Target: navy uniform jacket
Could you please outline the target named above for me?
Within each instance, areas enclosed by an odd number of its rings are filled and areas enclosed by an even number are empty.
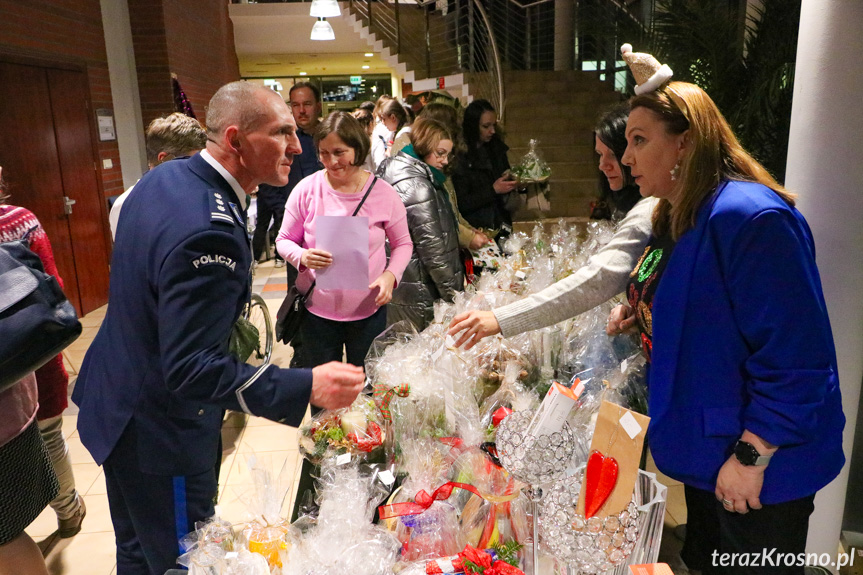
[[[77,426],[82,441],[100,466],[107,458],[130,421],[135,422],[141,468],[153,474],[186,475],[200,473],[215,466],[222,408],[241,410],[292,425],[300,424],[311,394],[312,374],[310,370],[284,370],[271,366],[256,368],[240,362],[227,353],[230,331],[249,295],[250,246],[245,227],[245,215],[231,186],[199,154],[190,159],[172,160],[147,173],[135,187],[123,209],[112,260],[109,305],[105,319],[85,358],[71,399],[80,407]]]
[[[760,499],[763,504],[781,503],[813,494],[837,476],[844,463],[842,436],[844,421],[833,338],[816,263],[813,238],[803,216],[763,185],[738,181],[724,181],[700,210],[695,226],[679,238],[653,298],[653,351],[649,380],[650,446],[657,467],[670,477],[703,490],[713,491],[719,470],[731,453],[744,428],[779,447],[766,469]]]

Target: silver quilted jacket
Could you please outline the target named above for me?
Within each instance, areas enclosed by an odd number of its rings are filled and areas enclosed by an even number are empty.
[[[464,289],[464,272],[459,253],[457,222],[446,191],[443,187],[436,188],[431,170],[425,163],[403,152],[399,152],[396,156],[385,159],[376,174],[395,188],[406,207],[409,230],[414,247],[412,257],[387,309],[388,325],[407,318],[420,332],[433,321],[433,302],[440,298],[451,303],[456,293]]]

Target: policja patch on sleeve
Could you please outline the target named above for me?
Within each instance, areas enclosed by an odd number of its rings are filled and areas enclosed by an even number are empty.
[[[236,262],[231,258],[227,256],[219,254],[203,254],[190,261],[196,270],[202,267],[212,265],[219,265],[227,268],[233,272],[236,270]]]

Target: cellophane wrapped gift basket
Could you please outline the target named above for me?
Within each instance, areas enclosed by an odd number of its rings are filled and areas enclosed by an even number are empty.
[[[645,361],[634,338],[606,336],[605,323],[613,301],[554,326],[508,338],[490,336],[469,350],[458,348],[446,330],[455,314],[470,310],[489,310],[533,294],[580,269],[614,235],[613,223],[595,222],[573,229],[562,221],[546,233],[539,224],[531,234],[515,233],[506,240],[498,269],[484,274],[452,303],[437,302],[434,323],[420,333],[402,323],[392,326],[375,341],[366,359],[367,388],[349,408],[322,412],[302,425],[298,432],[299,453],[322,468],[316,490],[317,511],[290,524],[282,513],[287,484],[279,466],[258,457],[250,462],[255,485],[245,500],[249,511],[243,521],[230,524],[216,518],[197,529],[182,560],[194,572],[213,574],[375,574],[484,573],[488,575],[528,573],[624,573],[628,564],[654,562],[658,554],[666,489],[638,466],[646,426]]]

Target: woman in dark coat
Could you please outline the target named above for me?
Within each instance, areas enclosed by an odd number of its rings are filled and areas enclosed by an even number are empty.
[[[475,100],[464,110],[463,133],[467,150],[460,155],[452,177],[461,214],[472,226],[498,232],[498,238],[508,236],[512,228],[512,217],[507,205],[517,204],[512,197],[518,183],[508,173],[510,166],[507,157],[508,148],[497,133],[497,114],[487,100]]]
[[[407,210],[408,225],[413,245],[413,254],[389,305],[387,321],[389,325],[404,319],[408,320],[420,331],[429,325],[434,317],[433,302],[440,298],[451,302],[457,292],[463,290],[464,274],[459,254],[457,221],[444,186],[445,177],[442,170],[448,163],[453,144],[452,136],[443,124],[421,116],[414,124],[411,133],[411,144],[403,149],[395,156],[387,159],[378,170],[378,176],[392,185],[399,194]]]

